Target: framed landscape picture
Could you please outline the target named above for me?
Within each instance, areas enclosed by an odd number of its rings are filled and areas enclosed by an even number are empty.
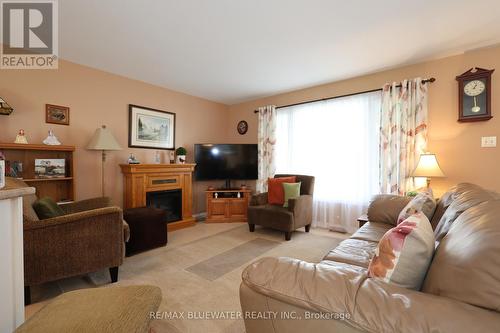
[[[69,114],[70,108],[68,107],[49,104],[46,104],[46,123],[57,124],[65,125],[69,125]]]
[[[158,110],[135,105],[129,105],[129,147],[161,149],[171,150],[175,148],[175,113]]]
[[[35,159],[35,178],[62,178],[66,177],[65,159]]]

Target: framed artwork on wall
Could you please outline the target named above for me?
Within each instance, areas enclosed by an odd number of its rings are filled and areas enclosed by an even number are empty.
[[[70,108],[68,107],[49,104],[46,104],[46,123],[65,125],[69,125],[70,123],[70,116],[69,111],[70,113]]]
[[[159,149],[171,150],[175,149],[175,113],[129,104],[129,147]]]

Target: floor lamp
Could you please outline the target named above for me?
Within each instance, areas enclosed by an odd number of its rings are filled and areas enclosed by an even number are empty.
[[[121,146],[118,143],[110,131],[109,131],[104,124],[101,128],[96,129],[95,133],[87,146],[87,150],[100,150],[102,153],[101,174],[101,178],[102,196],[104,197],[105,194],[104,189],[104,166],[106,158],[106,152],[109,151],[122,150]]]

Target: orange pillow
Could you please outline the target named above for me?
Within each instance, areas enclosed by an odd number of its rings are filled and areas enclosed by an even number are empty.
[[[296,183],[296,176],[288,176],[290,177],[268,178],[268,204],[283,205],[284,203],[284,194],[283,183]]]

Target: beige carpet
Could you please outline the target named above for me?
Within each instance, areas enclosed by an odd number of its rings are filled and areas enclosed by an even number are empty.
[[[121,267],[118,285],[152,284],[162,288],[163,300],[159,310],[180,317],[182,312],[186,317],[188,312],[241,311],[238,292],[242,270],[251,262],[258,258],[268,256],[288,256],[314,262],[319,261],[326,253],[346,236],[315,228],[309,234],[299,230],[293,234],[291,242],[284,241],[283,233],[257,227],[255,233],[249,233],[247,223],[219,224],[209,224],[199,223],[194,227],[169,233],[169,244],[165,247],[142,253],[126,259]],[[38,302],[26,308],[27,317],[35,312],[45,303],[60,293],[82,288],[110,286],[108,271],[102,271],[82,277],[62,280],[33,288],[33,301]],[[169,332],[244,332],[244,323],[240,320],[210,320],[173,318],[154,321],[152,327],[156,333]],[[265,249],[255,248],[260,242]],[[218,267],[210,268],[211,263]]]

